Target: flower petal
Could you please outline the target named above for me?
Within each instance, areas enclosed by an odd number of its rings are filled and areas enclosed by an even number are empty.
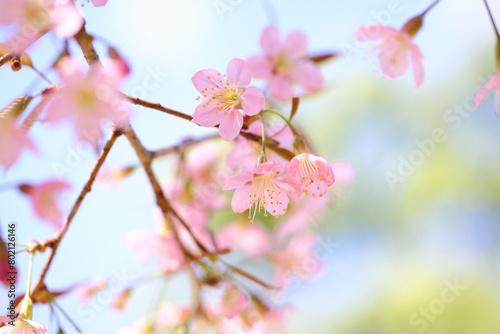
[[[305,89],[309,91],[314,91],[320,89],[322,85],[323,81],[322,75],[320,69],[316,64],[311,61],[304,61],[294,66],[292,70],[291,77],[295,81]]]
[[[369,25],[367,26],[363,26],[358,29],[355,34],[355,38],[360,41],[371,40],[378,40],[388,36],[388,35],[400,32],[394,28],[386,26],[380,25]]]
[[[21,319],[26,322],[30,325],[36,330],[37,334],[49,334],[49,333],[46,327],[40,323],[31,320],[25,319]]]
[[[253,173],[249,172],[241,172],[227,178],[224,182],[222,186],[222,190],[228,190],[237,188],[242,186],[253,179]]]
[[[196,73],[192,78],[192,82],[195,87],[199,93],[204,94],[211,91],[211,87],[215,89],[219,87],[219,84],[222,77],[219,72],[213,69],[205,69]]]
[[[500,88],[500,73],[495,73],[479,90],[476,94],[474,101],[474,103],[478,108],[489,93],[490,90],[495,88],[498,89]]]
[[[263,56],[255,56],[248,59],[248,64],[250,67],[252,76],[255,78],[267,78],[271,76],[273,67],[272,63],[267,57]]]
[[[297,168],[301,157],[305,154],[304,153],[299,155],[298,155],[293,158],[292,159],[285,167],[284,171],[283,172],[284,174],[288,174],[294,176],[296,175]]]
[[[255,167],[252,171],[254,174],[263,175],[268,175],[276,173],[282,171],[285,167],[279,163],[275,161],[267,161]]]
[[[414,77],[417,89],[420,86],[423,81],[424,75],[424,71],[423,66],[421,61],[422,57],[422,55],[420,51],[416,45],[414,45],[411,49],[411,59]]]
[[[224,113],[215,113],[216,109],[215,107],[206,106],[206,102],[204,101],[197,106],[194,113],[193,112],[193,117],[192,121],[202,126],[207,127],[212,127],[216,125],[221,123],[224,118]]]
[[[293,92],[291,83],[289,79],[282,75],[276,75],[271,78],[269,85],[269,89],[273,97],[274,97],[282,101],[287,101],[293,97]]]
[[[226,71],[228,80],[233,86],[238,88],[243,87],[247,87],[251,80],[251,73],[249,65],[242,59],[234,58],[229,63]]]
[[[245,185],[236,189],[236,190],[233,195],[231,203],[232,210],[236,213],[240,213],[245,211],[245,210],[249,209],[250,205],[249,196],[250,185]]]
[[[252,116],[258,114],[262,109],[264,107],[265,97],[261,90],[255,87],[251,86],[246,88],[241,97],[241,104],[244,111],[246,115]]]
[[[261,46],[265,54],[271,57],[276,56],[279,52],[281,47],[280,42],[279,30],[275,26],[270,26],[265,28],[262,34],[261,39]]]
[[[226,115],[222,120],[219,127],[219,132],[223,140],[229,141],[232,140],[238,136],[242,127],[243,123],[243,117],[238,110],[234,110]]]
[[[301,59],[307,57],[307,36],[303,33],[299,31],[296,31],[289,34],[286,38],[284,43],[282,52],[290,59],[295,60]]]
[[[296,178],[288,174],[284,174],[276,177],[275,178],[276,183],[285,191],[287,195],[295,199],[300,197],[300,196],[302,192],[301,187]]]

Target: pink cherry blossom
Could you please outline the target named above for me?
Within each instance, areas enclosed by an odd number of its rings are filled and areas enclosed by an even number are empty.
[[[421,61],[423,56],[418,46],[413,41],[409,33],[403,29],[399,30],[391,27],[379,25],[373,25],[360,27],[355,35],[356,39],[361,41],[370,40],[380,40],[372,50],[379,50],[379,61],[384,74],[391,78],[395,78],[403,75],[406,71],[411,60],[416,87],[420,86],[423,80],[424,74],[423,66]]]
[[[239,314],[246,308],[248,301],[248,297],[232,283],[226,280],[222,282],[222,286],[224,291],[222,298],[222,314],[227,318],[232,318]]]
[[[316,275],[322,267],[322,264],[314,254],[314,247],[317,242],[317,237],[312,234],[304,234],[296,236],[291,239],[283,250],[273,255],[273,259],[276,265],[273,281],[276,286],[282,287],[286,287],[287,279],[290,274],[294,274],[302,279],[309,279]]]
[[[93,5],[96,7],[105,6],[107,4],[108,0],[92,0]]]
[[[192,315],[194,313],[190,307],[178,304],[166,303],[162,303],[158,309],[155,315],[155,328],[161,330],[170,329],[174,329],[178,326],[186,323]]]
[[[231,205],[234,212],[239,213],[249,210],[249,218],[253,220],[257,212],[264,211],[265,217],[268,212],[277,217],[285,213],[288,206],[288,197],[297,198],[300,196],[301,192],[300,186],[293,176],[286,174],[278,175],[284,168],[282,165],[276,162],[271,161],[262,163],[256,167],[250,172],[241,172],[226,179],[223,185],[223,190],[237,189],[233,195]]]
[[[20,317],[15,320],[14,326],[7,324],[12,321],[9,317],[4,316],[0,316],[0,322],[4,322],[6,324],[0,328],[0,334],[29,334],[33,333],[40,334],[49,334],[49,333],[46,327],[40,323],[27,319],[20,318]]]
[[[226,164],[233,169],[240,168],[244,171],[249,171],[253,169],[260,154],[261,150],[261,144],[252,140],[249,140],[241,136],[235,139],[235,141],[229,152],[226,156]],[[293,135],[289,127],[283,127],[283,125],[266,125],[266,135],[279,143],[279,147],[282,148],[289,149],[293,140]],[[260,120],[256,120],[250,124],[246,132],[259,136],[262,136],[262,124]],[[272,150],[266,152],[269,161],[276,161],[285,164],[289,162],[274,151]]]
[[[294,157],[287,165],[284,172],[285,174],[289,174],[297,178],[298,182],[301,184],[302,190],[307,196],[318,197],[322,197],[326,192],[329,186],[333,184],[335,180],[333,172],[331,167],[326,160],[313,154],[304,153]]]
[[[110,66],[110,70],[106,71],[104,67],[100,66],[92,67],[86,76],[80,64],[69,57],[60,62],[58,70],[64,84],[48,107],[46,121],[55,122],[67,119],[72,122],[78,137],[81,141],[85,141],[97,146],[103,135],[100,123],[105,120],[110,120],[120,127],[124,127],[128,122],[128,109],[120,101],[120,97],[115,87],[123,77],[121,72],[115,70],[115,66]]]
[[[32,151],[37,151],[34,145],[27,135],[25,130],[16,125],[16,119],[8,116],[0,119],[0,144],[0,164],[6,168],[8,168],[17,160],[24,149],[28,149]]]
[[[127,235],[126,239],[134,254],[137,258],[143,260],[152,258],[159,258],[165,271],[168,272],[174,272],[180,269],[183,265],[185,261],[184,252],[173,234],[165,231],[156,231],[152,229],[140,229],[131,232]]]
[[[265,254],[270,250],[271,242],[271,238],[269,233],[262,225],[236,222],[228,224],[219,231],[217,231],[216,238],[217,247],[220,249],[238,249],[251,256],[259,256]]]
[[[8,281],[11,275],[10,272],[17,272],[17,269],[15,265],[12,265],[13,269],[11,269],[11,265],[9,264],[8,251],[6,245],[0,235],[0,280],[1,282],[5,287],[9,289],[12,282]],[[17,283],[17,278],[16,280]],[[16,276],[17,277],[17,273]]]
[[[20,190],[28,195],[31,201],[34,211],[38,217],[48,222],[53,226],[57,228],[61,228],[63,223],[63,215],[57,204],[57,198],[61,192],[65,191],[71,188],[69,184],[63,181],[51,180],[52,181],[47,181],[37,185],[24,184],[19,186]]]
[[[46,32],[52,30],[59,38],[69,38],[75,35],[80,29],[83,24],[83,19],[76,8],[73,0],[0,0],[0,25],[9,25],[17,22],[21,27],[8,42],[9,47],[18,53],[22,52],[42,35]]]
[[[485,83],[477,93],[474,100],[475,105],[479,108],[483,101],[492,89],[495,93],[495,111],[498,117],[500,114],[500,72],[496,72],[498,73],[493,74],[491,78]]]
[[[269,26],[263,30],[260,43],[265,55],[252,57],[248,61],[252,71],[252,75],[256,78],[263,78],[269,80],[269,89],[273,97],[283,101],[290,100],[293,96],[293,84],[297,84],[308,92],[320,90],[323,82],[322,75],[318,67],[313,61],[307,60],[307,36],[301,32],[297,31],[291,33],[285,38],[284,42],[281,41],[279,32],[277,28],[273,26]]]
[[[89,303],[96,294],[101,291],[107,287],[107,282],[101,279],[99,279],[92,282],[85,283],[77,287],[76,292],[77,297],[81,302],[85,304]]]
[[[263,93],[258,89],[252,86],[248,87],[251,80],[250,68],[246,62],[240,59],[235,58],[228,63],[227,70],[227,77],[214,69],[206,69],[198,72],[193,76],[192,81],[195,87],[202,95],[198,99],[203,99],[203,102],[198,105],[193,115],[193,122],[205,127],[212,127],[219,124],[219,132],[222,138],[227,141],[232,140],[238,136],[243,124],[243,117],[239,111],[242,110],[248,115],[252,116],[258,114],[263,108],[265,99]]]

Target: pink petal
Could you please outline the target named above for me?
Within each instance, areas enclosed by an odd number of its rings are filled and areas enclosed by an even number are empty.
[[[264,107],[265,97],[261,90],[255,87],[251,86],[246,88],[241,97],[241,104],[244,111],[246,115],[252,116],[258,114],[262,109]]]
[[[289,34],[286,38],[284,43],[282,52],[288,59],[295,60],[301,59],[307,57],[307,36],[301,32],[297,31]]]
[[[197,106],[194,113],[193,112],[193,117],[192,121],[202,126],[207,127],[212,127],[216,125],[221,123],[224,118],[225,117],[223,113],[215,113],[216,109],[215,107],[210,107],[206,106],[206,102],[204,101]]]
[[[8,323],[9,322],[13,320],[9,317],[5,316],[0,316],[0,322]]]
[[[247,87],[251,80],[251,73],[249,65],[245,61],[241,59],[235,58],[230,61],[227,67],[227,76],[228,80],[233,86],[238,88]]]
[[[30,325],[36,330],[37,334],[49,334],[49,333],[46,327],[40,323],[36,322],[31,320],[23,319],[25,321]]]
[[[248,300],[247,296],[237,288],[229,281],[224,281],[223,286],[225,293],[222,298],[222,312],[225,317],[229,319],[234,317],[242,312],[246,307]]]
[[[474,100],[476,107],[479,107],[483,101],[489,93],[490,90],[496,88],[496,89],[500,88],[500,73],[495,73],[480,89],[477,93]]]
[[[274,97],[282,101],[290,100],[293,96],[293,92],[291,83],[289,79],[282,75],[276,75],[271,78],[269,85],[269,89],[273,97]]]
[[[324,158],[314,155],[310,154],[309,158],[317,167],[327,183],[333,184],[335,180],[333,170],[331,166]]]
[[[248,59],[248,64],[250,67],[252,76],[256,78],[267,78],[271,76],[272,74],[273,67],[272,63],[267,57],[263,56],[255,56]]]
[[[293,67],[291,75],[292,79],[300,85],[305,89],[309,91],[314,91],[320,89],[322,85],[323,81],[322,75],[320,70],[318,66],[314,62],[310,61],[305,61],[298,64]]]
[[[253,173],[249,172],[241,172],[239,173],[231,176],[225,180],[222,186],[223,191],[224,190],[228,190],[238,188],[242,186],[253,179]]]
[[[55,24],[53,30],[55,34],[59,37],[64,38],[69,38],[75,35],[81,28],[84,22],[82,17],[74,5],[73,1],[63,0],[58,0],[58,5],[60,8],[57,13],[52,19]]]
[[[272,199],[270,193],[271,192],[265,192],[264,197],[264,207],[266,211],[275,216],[282,215],[285,213],[288,206],[288,197],[284,189],[280,189],[283,191],[273,194]],[[280,185],[277,181],[276,184]]]
[[[279,53],[281,45],[280,44],[279,31],[275,26],[270,26],[265,28],[262,34],[261,39],[261,46],[265,54],[271,57],[275,56]]]
[[[385,43],[380,46],[379,60],[380,62],[381,68],[384,74],[391,78],[395,78],[403,75],[408,67],[409,63],[408,57],[407,50],[404,45],[402,45],[395,41],[391,41],[393,42]]]
[[[275,178],[276,183],[285,191],[287,195],[293,198],[299,198],[302,193],[302,191],[301,187],[296,178],[288,174],[284,174],[276,177]]]
[[[219,127],[219,132],[222,138],[227,141],[230,141],[236,138],[239,134],[243,124],[243,117],[238,110],[234,110],[226,115],[222,120]]]
[[[285,174],[289,174],[293,176],[295,176],[300,159],[304,154],[301,154],[296,156],[286,165],[283,173]]]
[[[360,41],[371,40],[378,40],[388,36],[389,35],[395,33],[399,33],[399,31],[394,28],[386,26],[378,25],[371,25],[367,26],[363,26],[358,29],[355,34],[355,38]]]
[[[280,172],[284,169],[283,165],[282,165],[277,162],[273,161],[269,161],[261,164],[255,167],[252,171],[254,174],[261,175],[268,175]]]
[[[236,213],[240,213],[245,211],[245,210],[249,209],[250,205],[249,196],[250,185],[244,185],[236,189],[233,195],[231,203],[232,210]]]
[[[413,49],[412,47],[411,54],[411,59],[414,77],[416,85],[416,87],[419,87],[423,81],[424,75],[424,71],[423,66],[421,60],[422,56],[417,46],[415,45]]]
[[[223,79],[219,72],[213,69],[205,69],[196,73],[192,78],[192,82],[196,89],[202,94],[207,94],[206,90],[211,93],[211,88],[217,89],[219,87],[220,81]]]
[[[92,0],[93,5],[96,7],[104,6],[109,1],[107,0]]]

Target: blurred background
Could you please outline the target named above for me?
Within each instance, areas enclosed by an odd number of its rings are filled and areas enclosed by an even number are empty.
[[[200,68],[224,69],[231,58],[244,58],[260,53],[259,39],[263,28],[273,22],[285,33],[298,29],[308,34],[311,54],[334,50],[346,55],[322,66],[326,89],[302,101],[295,121],[309,134],[318,153],[331,161],[344,160],[353,166],[356,177],[322,219],[321,236],[337,245],[326,257],[326,266],[319,277],[299,285],[287,294],[284,302],[295,306],[290,325],[290,333],[388,334],[499,333],[500,293],[500,172],[500,119],[495,115],[493,93],[478,110],[471,103],[477,90],[495,71],[494,34],[482,1],[443,0],[425,17],[424,26],[415,38],[424,56],[425,79],[421,88],[415,89],[411,71],[394,81],[383,77],[375,59],[366,56],[373,44],[354,42],[356,28],[373,22],[400,28],[407,20],[427,7],[431,1],[372,0],[336,1],[122,0],[110,0],[106,7],[96,8],[85,1],[82,7],[89,31],[114,45],[131,64],[132,74],[122,88],[126,93],[191,114],[198,102],[191,78]],[[141,170],[126,180],[118,190],[97,185],[85,200],[59,250],[46,281],[54,291],[85,280],[138,274],[143,265],[133,259],[124,237],[133,229],[151,227],[153,196]],[[86,180],[96,157],[92,150],[82,150],[68,126],[39,123],[29,132],[41,151],[38,155],[26,153],[9,171],[0,174],[0,183],[37,182],[57,177],[56,165],[60,163],[70,167],[62,177],[74,186],[62,199],[63,210],[67,213]],[[74,296],[63,297],[60,303],[86,333],[114,332],[149,312],[158,287],[154,282],[133,293],[130,307],[123,312],[111,311],[98,302],[84,309]],[[135,107],[132,112],[133,127],[147,148],[154,149],[178,143],[183,139],[214,133],[156,111]],[[10,221],[18,224],[18,241],[49,239],[55,231],[36,219],[26,198],[15,190],[0,191],[0,218],[3,236]],[[5,65],[0,70],[0,107],[24,93],[42,90],[43,82],[27,67],[16,73]],[[27,51],[36,66],[57,81],[57,74],[45,71],[63,46],[53,35],[47,35]],[[111,152],[105,167],[127,166],[137,160],[127,141],[121,137]],[[24,288],[29,258],[23,253],[17,257],[21,274],[20,287]],[[50,308],[41,305],[35,309],[35,320],[48,323]],[[181,288],[166,293],[173,300],[186,299]],[[34,279],[46,260],[37,254],[34,265]],[[500,2],[491,1],[492,12],[500,23]],[[12,32],[2,28],[0,38],[4,42]],[[6,291],[1,290],[1,308],[7,305]],[[178,286],[185,284],[181,276],[173,279]],[[98,42],[98,51],[103,55],[106,49]],[[63,319],[68,334],[72,327]],[[71,152],[79,152],[73,162]],[[74,54],[80,56],[78,49],[73,45]]]

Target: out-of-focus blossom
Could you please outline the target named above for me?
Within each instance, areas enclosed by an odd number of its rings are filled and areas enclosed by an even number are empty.
[[[14,327],[8,323],[12,321],[9,317],[4,316],[0,316],[0,322],[4,322],[6,324],[0,328],[0,334],[29,334],[33,333],[40,334],[49,334],[49,333],[46,327],[40,323],[36,322],[32,320],[26,319],[19,317],[15,320]]]
[[[248,301],[248,297],[232,283],[226,280],[222,282],[222,287],[224,291],[222,298],[221,309],[223,315],[227,318],[232,318],[239,314],[244,310],[247,305]]]
[[[186,323],[193,314],[192,310],[188,307],[183,305],[168,303],[164,303],[160,305],[160,306],[155,315],[154,326],[156,329],[163,330],[169,330],[174,329],[179,326]]]
[[[193,115],[193,122],[205,127],[212,127],[219,124],[219,133],[224,140],[232,140],[238,136],[243,124],[243,117],[239,110],[243,110],[248,115],[252,116],[257,114],[263,109],[265,98],[262,92],[258,89],[252,86],[248,87],[251,80],[251,75],[249,67],[245,61],[235,58],[228,63],[227,70],[227,77],[214,69],[207,69],[199,71],[193,76],[192,81],[195,87],[203,96],[196,98],[204,100],[197,107]]]
[[[288,206],[288,197],[297,198],[301,195],[301,188],[295,178],[287,174],[277,175],[285,168],[277,162],[269,161],[271,162],[265,162],[256,167],[250,172],[241,172],[226,179],[223,185],[223,190],[236,189],[233,195],[231,205],[234,212],[239,213],[249,210],[249,218],[253,220],[257,212],[264,211],[265,216],[268,212],[276,217],[285,213]]]
[[[249,140],[241,136],[235,139],[235,141],[226,157],[226,164],[233,169],[240,168],[244,171],[249,171],[254,168],[261,151],[261,144],[257,142]],[[266,125],[266,136],[278,142],[280,148],[289,149],[293,139],[293,135],[289,127],[280,125]],[[259,136],[262,136],[262,124],[260,120],[256,120],[250,124],[246,132]],[[266,152],[268,160],[285,164],[289,162],[273,150],[269,150]]]
[[[291,239],[283,250],[276,253],[272,257],[276,265],[273,282],[277,286],[282,287],[286,286],[288,276],[292,274],[296,275],[302,279],[308,279],[316,275],[321,269],[322,265],[318,259],[314,255],[314,247],[317,241],[317,237],[311,234],[297,235]]]
[[[223,227],[216,235],[216,239],[217,247],[222,250],[225,249],[239,249],[251,256],[259,256],[265,254],[270,250],[271,242],[271,237],[268,231],[260,224],[253,224],[246,222],[242,223],[237,222],[231,223]]]
[[[153,325],[145,319],[141,319],[137,321],[132,325],[120,328],[117,332],[117,334],[154,334]]]
[[[493,90],[495,94],[495,110],[496,114],[500,117],[500,72],[496,72],[498,73],[493,74],[491,78],[483,85],[477,93],[474,100],[475,105],[479,108],[485,98],[489,94],[490,90]]]
[[[289,174],[297,178],[298,182],[301,184],[302,190],[307,196],[318,197],[322,197],[327,191],[328,187],[332,185],[335,181],[334,174],[331,167],[326,160],[313,154],[304,153],[296,156],[286,165],[284,172],[285,174]]]
[[[107,4],[108,0],[92,0],[93,5],[96,7],[105,6]]]
[[[253,307],[242,314],[233,318],[227,319],[222,319],[217,326],[217,333],[222,334],[244,333],[249,334],[283,334],[287,332],[286,327],[286,318],[289,312],[288,308],[266,310],[258,309],[257,307]]]
[[[53,226],[59,229],[62,227],[63,219],[62,213],[57,204],[57,198],[61,192],[65,191],[71,188],[69,184],[63,181],[51,180],[52,181],[47,181],[37,185],[23,184],[18,187],[24,193],[28,195],[31,201],[34,211],[38,217],[48,222]]]
[[[16,119],[12,117],[8,116],[0,119],[0,164],[6,168],[9,168],[19,157],[22,150],[29,149],[32,151],[37,151],[34,145],[27,135],[25,130],[19,127],[16,123]]]
[[[6,245],[2,239],[0,234],[0,278],[1,282],[6,288],[10,288],[10,285],[17,282],[17,274],[14,274],[16,278],[14,282],[9,281],[10,276],[12,276],[11,272],[17,272],[17,268],[16,268],[15,264],[9,264],[9,260],[8,256],[9,254]]]
[[[118,187],[125,178],[136,170],[137,166],[129,166],[131,167],[119,168],[112,168],[100,171],[96,178],[96,182],[104,185],[108,185],[112,187]]]
[[[112,302],[111,305],[114,309],[122,311],[127,307],[131,294],[132,290],[130,288],[126,289],[125,289],[118,294]]]
[[[78,298],[81,302],[85,304],[89,303],[94,296],[99,292],[106,288],[107,287],[107,283],[103,280],[98,280],[89,283],[85,283],[81,285],[76,289],[76,293]]]
[[[115,87],[123,77],[123,72],[112,70],[107,70],[101,66],[92,67],[85,76],[81,65],[71,58],[66,58],[59,63],[58,70],[63,82],[62,88],[48,106],[46,120],[51,122],[55,122],[67,119],[72,122],[79,139],[97,146],[102,137],[101,121],[110,120],[119,127],[124,127],[128,122],[128,110],[120,100],[120,96]]]
[[[160,259],[163,269],[167,272],[174,272],[180,269],[183,265],[185,261],[184,252],[172,232],[162,231],[156,231],[153,229],[139,229],[131,232],[127,235],[126,239],[134,254],[138,259],[143,260],[154,258]]]
[[[252,75],[256,78],[263,78],[269,80],[269,89],[273,97],[283,101],[290,100],[293,96],[293,85],[297,84],[306,91],[315,91],[321,88],[323,81],[321,71],[313,61],[307,60],[307,39],[306,35],[298,31],[290,33],[282,43],[279,32],[277,28],[273,26],[269,26],[263,30],[260,43],[265,55],[252,57],[248,61],[252,71]]]
[[[15,23],[21,26],[12,38],[8,41],[8,45],[17,53],[21,53],[42,35],[51,30],[60,38],[69,38],[76,34],[82,26],[84,21],[75,6],[74,1],[68,0],[0,0],[0,25],[9,25]]]
[[[378,56],[382,72],[390,78],[395,78],[403,75],[406,71],[411,60],[416,87],[419,87],[423,81],[424,73],[422,62],[423,56],[418,46],[413,42],[412,37],[407,30],[407,25],[400,30],[391,27],[380,25],[372,25],[360,27],[355,34],[355,38],[360,41],[371,40],[377,40],[379,41],[372,50],[379,52]]]

